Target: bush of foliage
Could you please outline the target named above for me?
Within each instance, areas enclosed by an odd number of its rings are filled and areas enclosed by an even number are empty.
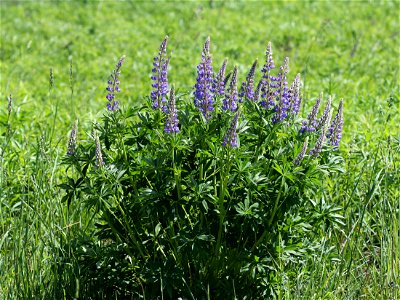
[[[73,127],[64,162],[67,166],[67,180],[62,186],[65,192],[64,200],[68,203],[82,203],[93,216],[96,223],[94,236],[77,239],[73,246],[81,280],[80,284],[81,296],[91,298],[118,296],[123,298],[170,299],[194,299],[215,298],[262,299],[275,295],[281,272],[282,266],[299,263],[320,245],[323,226],[336,226],[342,224],[338,209],[323,201],[324,179],[341,171],[342,161],[338,148],[341,136],[343,101],[334,110],[331,98],[325,99],[320,94],[307,117],[301,117],[300,108],[303,104],[300,75],[294,76],[292,84],[288,84],[289,61],[287,57],[280,68],[275,68],[271,44],[267,45],[265,61],[259,74],[256,60],[242,82],[238,82],[238,67],[228,68],[228,60],[224,61],[217,73],[213,69],[209,38],[205,43],[197,70],[197,81],[192,91],[181,91],[168,83],[167,36],[163,41],[154,60],[151,80],[153,90],[143,105],[130,107],[125,102],[120,108],[120,75],[125,58],[120,59],[110,77],[107,88],[107,110],[101,122],[95,123],[89,141],[81,143],[77,137],[77,123]]]

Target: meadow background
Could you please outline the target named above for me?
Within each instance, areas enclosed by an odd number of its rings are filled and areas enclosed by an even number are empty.
[[[55,292],[63,286],[60,282],[79,279],[79,274],[60,274],[56,265],[67,262],[58,261],[65,253],[64,244],[78,232],[90,228],[90,221],[78,206],[69,211],[61,200],[63,194],[58,186],[65,176],[65,169],[59,162],[65,154],[69,131],[75,119],[80,119],[79,139],[86,140],[93,122],[101,117],[105,108],[107,79],[119,57],[126,54],[126,62],[122,69],[120,98],[122,107],[142,103],[151,90],[150,77],[153,57],[164,36],[168,33],[171,56],[169,81],[182,91],[190,91],[194,84],[202,46],[207,36],[211,36],[213,61],[218,67],[226,56],[232,65],[237,63],[241,80],[256,57],[262,62],[267,41],[272,41],[276,65],[280,64],[287,55],[290,59],[290,81],[298,73],[302,74],[304,107],[310,108],[319,93],[333,95],[335,106],[340,98],[344,99],[344,133],[340,150],[347,162],[344,176],[326,179],[336,192],[325,195],[325,201],[342,207],[344,226],[332,227],[326,237],[326,249],[320,249],[320,255],[309,258],[293,269],[282,267],[282,272],[296,272],[297,282],[286,282],[283,275],[281,299],[395,299],[399,298],[400,254],[399,234],[400,218],[400,155],[399,76],[400,34],[398,1],[330,1],[273,2],[251,1],[188,1],[184,2],[168,1],[1,1],[0,81],[0,224],[0,299],[52,299]],[[339,254],[334,258],[324,256],[324,250],[334,246]],[[7,97],[11,93],[13,100],[12,113],[8,119]]]

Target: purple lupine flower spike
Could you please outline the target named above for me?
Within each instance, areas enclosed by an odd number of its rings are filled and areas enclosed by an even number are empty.
[[[197,67],[197,81],[194,87],[195,88],[194,97],[194,104],[200,111],[207,120],[211,117],[211,112],[214,111],[213,88],[213,74],[212,61],[210,53],[210,38],[208,37],[204,45],[202,55],[202,59],[200,63]]]
[[[300,133],[309,132],[314,132],[316,129],[317,122],[316,120],[320,104],[320,103],[323,96],[322,92],[318,98],[317,98],[316,102],[312,108],[312,109],[308,116],[307,115],[307,120],[303,121],[302,128],[301,126]]]
[[[322,129],[321,133],[317,140],[315,145],[314,146],[309,152],[308,154],[312,156],[317,157],[321,151],[323,146],[324,141],[325,141],[326,133],[326,129],[325,125]]]
[[[254,101],[254,79],[255,71],[257,64],[258,60],[255,60],[246,78],[246,81],[242,82],[242,85],[240,91],[239,98],[239,102],[243,102],[244,97],[245,98],[249,100]]]
[[[155,56],[153,62],[153,66],[151,80],[153,81],[152,86],[153,90],[150,95],[150,97],[153,102],[152,109],[160,109],[165,112],[167,108],[167,100],[166,96],[169,92],[168,87],[168,70],[169,60],[166,53],[168,40],[168,36],[165,37],[159,48],[159,52],[157,56]]]
[[[67,155],[72,156],[75,154],[76,148],[77,135],[78,125],[78,121],[77,119],[74,123],[74,124],[71,131],[68,143],[67,151]]]
[[[260,81],[259,82],[255,90],[254,95],[254,102],[258,102],[260,98],[260,96],[262,85],[262,80]]]
[[[272,123],[278,123],[283,121],[287,116],[287,112],[289,108],[290,104],[290,94],[287,86],[288,84],[286,80],[287,74],[289,70],[289,59],[290,58],[286,57],[284,63],[280,68],[278,79],[278,83],[277,90],[273,94],[276,98],[277,102],[274,107],[275,113],[272,119]]]
[[[300,152],[293,161],[294,164],[296,165],[300,165],[300,164],[303,159],[307,149],[308,145],[308,141],[309,137],[307,136],[303,144],[302,148]]]
[[[115,100],[116,96],[117,93],[120,92],[119,84],[120,84],[119,78],[120,76],[120,70],[125,60],[125,56],[122,56],[116,65],[116,67],[111,74],[109,79],[108,82],[108,86],[106,89],[108,92],[106,98],[109,102],[107,104],[107,109],[111,111],[117,111],[119,108],[119,102]]]
[[[275,68],[275,66],[272,54],[272,46],[270,41],[267,46],[266,53],[265,52],[266,59],[265,63],[262,69],[262,85],[261,89],[262,93],[261,95],[262,101],[259,103],[265,108],[269,108],[274,107],[275,104],[274,99],[273,90],[278,87],[277,82],[279,78],[274,76],[270,75],[271,70]]]
[[[328,117],[329,119],[331,106],[332,100],[331,96],[330,98],[329,96],[328,101],[323,112],[322,116],[318,119],[316,127],[316,130],[318,130],[324,126],[325,126],[328,121],[329,123]]]
[[[228,92],[225,97],[222,108],[223,110],[227,110],[236,111],[238,106],[238,104],[237,106],[238,100],[237,81],[238,69],[236,65],[233,71],[230,83],[228,90]]]
[[[289,90],[290,96],[290,111],[293,115],[297,115],[299,113],[300,109],[301,100],[300,93],[300,85],[301,81],[300,78],[300,74],[297,74]]]
[[[213,90],[217,96],[223,96],[225,93],[225,76],[227,63],[227,59],[225,59],[219,71],[218,72],[216,77],[213,82]]]
[[[8,98],[7,96],[8,104],[8,109],[7,107],[8,113],[8,118],[10,117],[12,110],[12,101],[13,103],[12,98],[12,94],[10,94]]]
[[[237,131],[236,133],[238,121],[240,113],[239,110],[235,115],[232,121],[228,130],[225,135],[224,139],[222,143],[222,146],[226,146],[229,145],[233,148],[234,148],[238,147],[237,138]]]
[[[343,117],[343,99],[341,99],[336,116],[335,116],[329,129],[328,136],[330,144],[335,147],[338,147],[341,139],[342,137]]]
[[[100,168],[104,166],[104,163],[101,150],[101,146],[99,138],[96,132],[94,133],[95,137],[95,147],[96,147],[95,151],[96,163],[96,167]]]
[[[179,122],[177,114],[176,104],[174,86],[172,86],[170,92],[168,107],[166,121],[164,128],[164,131],[169,134],[170,133],[175,133],[179,132],[178,122],[179,124]]]

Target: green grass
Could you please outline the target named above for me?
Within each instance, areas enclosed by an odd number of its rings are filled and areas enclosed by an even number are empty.
[[[59,287],[57,283],[80,277],[72,266],[68,274],[60,274],[57,268],[61,252],[67,258],[69,249],[64,245],[88,227],[90,220],[77,205],[68,212],[64,204],[60,203],[62,193],[58,187],[67,173],[59,163],[66,150],[68,130],[77,117],[80,121],[79,139],[86,139],[92,122],[102,115],[105,105],[105,82],[121,54],[127,55],[121,78],[121,102],[126,106],[141,102],[150,92],[150,77],[152,59],[164,35],[170,35],[171,64],[169,81],[182,91],[190,90],[195,82],[195,67],[200,59],[201,48],[207,35],[211,37],[214,66],[219,66],[225,57],[229,58],[228,70],[237,63],[241,81],[255,58],[264,59],[264,50],[268,40],[273,43],[275,63],[280,65],[286,55],[290,58],[290,82],[297,72],[303,76],[305,106],[309,108],[320,91],[334,95],[336,104],[341,97],[345,102],[345,120],[343,141],[341,149],[346,161],[346,173],[336,178],[326,178],[325,202],[341,206],[345,225],[336,228],[328,225],[321,233],[326,239],[318,257],[311,258],[301,265],[282,265],[280,299],[395,299],[399,297],[400,255],[400,198],[399,35],[399,2],[221,2],[217,1],[189,2],[114,2],[110,1],[32,2],[2,1],[0,5],[1,12],[0,81],[1,91],[0,126],[0,299],[51,299]],[[7,132],[7,97],[11,92],[14,100],[10,122],[11,130]],[[338,249],[336,258],[324,255],[330,247]],[[297,273],[297,282],[286,281],[286,273]],[[49,85],[50,67],[54,75],[54,86]]]

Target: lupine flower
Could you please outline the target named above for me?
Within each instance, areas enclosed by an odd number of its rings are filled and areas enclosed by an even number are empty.
[[[228,130],[225,135],[224,139],[222,143],[222,146],[226,146],[229,145],[233,148],[235,148],[238,146],[237,141],[237,131],[236,133],[237,125],[240,113],[239,114],[239,110],[235,115],[232,121]]]
[[[49,92],[51,91],[54,86],[54,77],[53,70],[51,67],[49,70]]]
[[[227,63],[227,59],[225,59],[213,82],[213,90],[216,95],[223,96],[225,93],[225,76]]]
[[[242,83],[239,96],[239,102],[243,102],[243,98],[247,98],[249,100],[254,101],[254,79],[255,71],[257,64],[257,60],[255,60],[246,78],[246,81]]]
[[[8,118],[10,117],[12,110],[12,94],[10,94],[8,98],[7,96],[8,104]]]
[[[179,128],[178,125],[179,121],[177,115],[174,86],[173,85],[170,91],[170,94],[168,106],[166,121],[164,128],[165,133],[175,133],[179,132]]]
[[[76,149],[77,133],[78,121],[76,120],[73,125],[70,135],[67,150],[67,155],[72,156],[75,154]]]
[[[307,149],[308,145],[308,141],[309,137],[307,136],[303,144],[302,148],[300,152],[293,161],[294,164],[296,165],[300,165],[300,164],[303,159]]]
[[[166,56],[166,52],[168,39],[168,36],[166,36],[160,46],[158,55],[154,57],[153,64],[154,68],[152,70],[153,75],[151,76],[152,84],[152,88],[154,89],[151,93],[150,97],[153,102],[152,109],[160,109],[166,112],[167,106],[167,101],[166,96],[169,92],[168,87],[168,70],[169,60]]]
[[[316,129],[317,123],[316,119],[318,112],[320,104],[322,97],[322,92],[319,97],[320,98],[317,98],[316,102],[312,108],[312,109],[308,116],[307,115],[307,120],[303,121],[302,128],[301,126],[300,133],[309,132],[314,132]]]
[[[322,149],[323,144],[325,140],[326,134],[326,129],[325,125],[322,129],[321,133],[317,140],[315,145],[314,146],[309,152],[308,154],[312,156],[317,157],[321,151]]]
[[[300,93],[300,74],[297,74],[289,90],[290,98],[290,112],[295,115],[299,113],[300,109],[301,100]]]
[[[275,68],[275,66],[272,54],[272,46],[270,41],[267,46],[266,53],[266,60],[264,65],[262,69],[263,76],[262,77],[262,85],[261,89],[262,93],[261,96],[262,100],[260,103],[262,107],[268,108],[272,108],[275,104],[273,97],[277,95],[273,95],[273,89],[279,87],[276,83],[278,80],[278,78],[270,75],[270,71]]]
[[[335,116],[329,129],[328,135],[329,141],[332,146],[338,147],[341,139],[342,137],[343,117],[343,99],[341,99],[336,116]]]
[[[232,74],[232,72],[231,72],[227,74],[224,80],[224,86],[228,86],[227,85]]]
[[[280,68],[280,72],[277,78],[277,90],[273,94],[276,98],[277,102],[274,107],[275,113],[272,119],[272,123],[278,123],[283,121],[287,116],[288,111],[290,104],[290,96],[289,91],[287,85],[288,85],[286,77],[289,70],[289,57],[285,57],[284,63]]]
[[[228,92],[226,95],[224,101],[223,99],[223,104],[222,109],[227,110],[236,111],[237,109],[238,96],[237,85],[237,79],[238,69],[236,65],[233,71],[230,83],[228,90]]]
[[[102,157],[101,146],[99,139],[99,138],[96,132],[95,133],[95,142],[96,148],[95,152],[96,160],[96,167],[100,168],[104,166],[104,162]]]
[[[259,82],[254,93],[254,102],[258,102],[260,98],[260,94],[262,86],[262,80],[260,81]]]
[[[116,67],[111,74],[109,79],[108,82],[108,86],[106,89],[108,92],[106,98],[109,102],[107,104],[107,109],[110,111],[117,111],[119,108],[119,102],[115,100],[116,96],[117,93],[120,92],[119,84],[120,84],[119,78],[120,74],[120,70],[125,60],[125,56],[122,56],[116,65]]]
[[[316,127],[316,130],[320,129],[320,128],[326,124],[330,115],[331,104],[332,100],[330,96],[326,105],[322,115],[318,120]]]
[[[200,63],[197,67],[197,82],[194,87],[195,87],[194,98],[194,104],[207,119],[211,118],[210,112],[214,111],[213,88],[213,76],[212,61],[210,53],[210,38],[208,37],[204,45],[202,55],[202,59]]]

